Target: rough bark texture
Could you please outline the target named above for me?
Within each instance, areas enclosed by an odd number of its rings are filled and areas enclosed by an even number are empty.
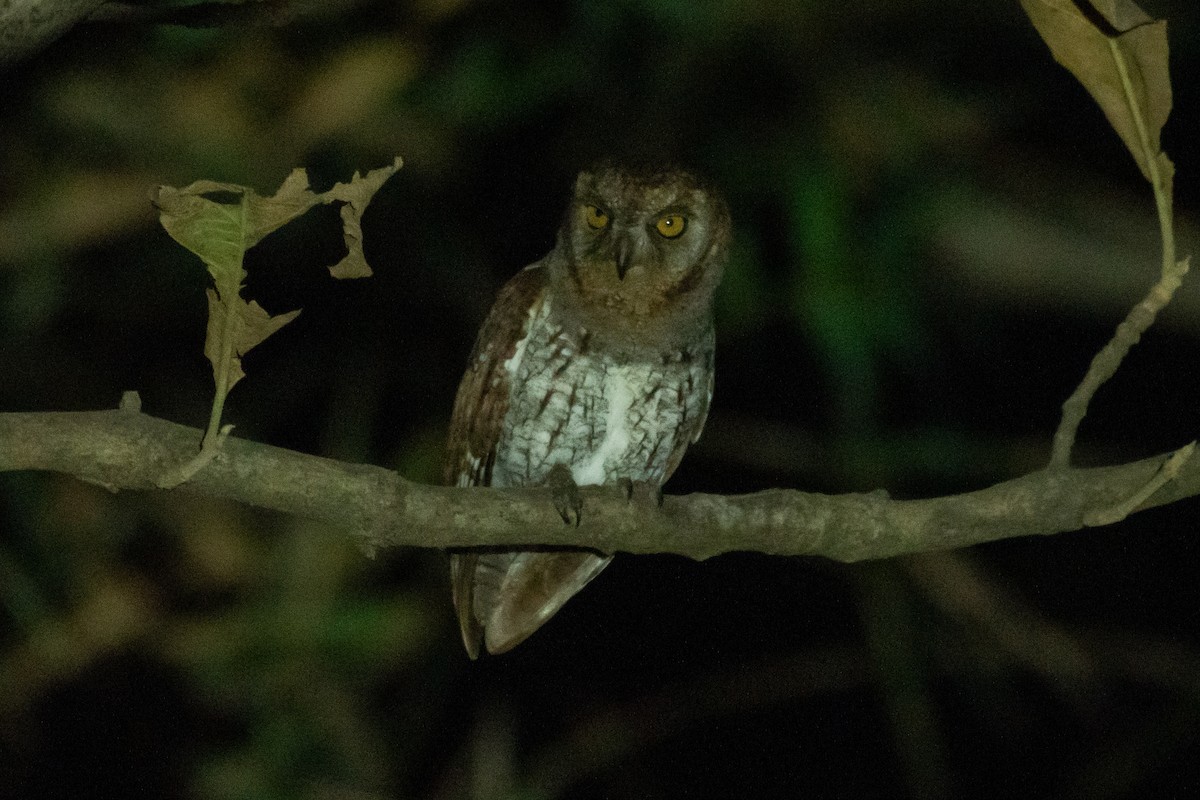
[[[252,505],[322,520],[361,536],[368,547],[411,546],[428,547],[546,545],[591,547],[604,552],[673,553],[700,559],[735,550],[784,555],[818,555],[845,562],[961,547],[992,540],[1081,529],[1085,515],[1121,504],[1155,476],[1167,455],[1105,468],[1042,470],[971,493],[923,500],[892,500],[883,492],[830,496],[778,489],[737,496],[706,495],[666,496],[661,505],[639,489],[631,500],[618,488],[585,488],[583,519],[578,527],[563,525],[546,489],[443,488],[413,483],[384,468],[339,462],[230,437],[221,453],[188,483],[176,490],[226,497]],[[154,485],[159,476],[192,456],[203,436],[200,431],[128,410],[90,412],[0,414],[0,471],[33,470],[61,472],[117,490],[164,491]],[[1192,461],[1140,506],[1158,506],[1200,493],[1200,463]]]

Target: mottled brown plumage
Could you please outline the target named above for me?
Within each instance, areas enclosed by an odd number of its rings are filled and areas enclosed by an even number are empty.
[[[688,172],[642,171],[603,166],[580,173],[553,251],[516,275],[502,290],[481,329],[456,398],[447,452],[446,482],[462,486],[544,485],[554,467],[565,467],[578,485],[635,481],[662,485],[674,471],[688,446],[701,432],[711,397],[713,373],[712,299],[727,256],[731,224],[725,204],[713,190]],[[453,594],[466,649],[475,658],[482,642],[493,653],[506,651],[526,638],[607,565],[611,557],[584,550],[497,551],[471,550],[452,554]]]

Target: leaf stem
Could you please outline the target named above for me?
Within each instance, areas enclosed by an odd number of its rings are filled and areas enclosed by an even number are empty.
[[[202,448],[208,448],[217,441],[225,401],[230,388],[229,373],[231,367],[235,337],[236,311],[232,303],[226,302],[221,304],[224,312],[221,329],[220,354],[218,366],[214,373],[214,398],[209,421],[203,440]],[[221,286],[216,290],[221,293]]]
[[[1109,38],[1108,43],[1115,66],[1121,81],[1123,91],[1131,113],[1142,149],[1148,176],[1154,192],[1162,242],[1162,272],[1163,278],[1177,271],[1173,226],[1171,190],[1164,180],[1159,160],[1160,151],[1156,151],[1151,141],[1132,83],[1124,55],[1118,46],[1116,38]]]
[[[240,245],[237,254],[235,269],[220,273],[227,278],[221,281],[215,273],[214,278],[220,307],[224,309],[224,316],[222,320],[219,363],[214,372],[214,397],[209,423],[202,442],[202,450],[220,446],[224,439],[220,435],[220,424],[226,399],[233,382],[230,378],[230,372],[233,366],[235,344],[237,337],[238,312],[233,301],[240,293],[246,274],[244,267],[248,215],[247,200],[244,194],[241,199],[238,217],[239,226],[237,241]]]
[[[1063,405],[1062,417],[1054,435],[1050,463],[1050,468],[1067,468],[1079,426],[1086,415],[1091,399],[1103,384],[1113,376],[1129,351],[1153,323],[1157,315],[1171,300],[1189,266],[1187,260],[1177,262],[1173,229],[1171,180],[1162,167],[1170,168],[1170,162],[1152,142],[1129,73],[1124,54],[1118,45],[1118,37],[1109,37],[1108,44],[1137,133],[1148,178],[1154,193],[1162,243],[1162,266],[1159,280],[1118,326],[1112,338],[1093,359],[1083,379]]]

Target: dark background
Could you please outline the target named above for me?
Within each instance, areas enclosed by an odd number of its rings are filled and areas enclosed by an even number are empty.
[[[504,2],[428,1],[248,4],[245,19],[208,28],[118,20],[85,24],[0,76],[0,410],[111,409],[125,389],[140,391],[145,412],[201,428],[211,399],[211,371],[203,356],[205,270],[157,226],[147,191],[209,177],[272,192],[292,166],[307,166],[318,189],[403,155],[407,164],[380,192],[363,221],[374,279],[334,282],[324,268],[342,255],[335,213],[317,209],[251,251],[247,294],[275,313],[303,307],[300,318],[253,352],[224,412],[239,436],[317,454],[393,467],[412,480],[436,481],[453,394],[477,327],[503,280],[549,250],[574,172],[598,156],[633,152],[691,163],[724,188],[735,214],[736,248],[718,299],[718,383],[708,426],[667,491],[744,492],[774,486],[925,497],[979,488],[1044,466],[1061,404],[1122,316],[1157,278],[1159,254],[1151,191],[1085,91],[1054,61],[1015,2]],[[675,556],[624,557],[514,653],[470,663],[460,648],[441,553],[403,550],[365,559],[346,532],[213,500],[169,494],[112,494],[61,475],[0,475],[0,796],[205,798],[1180,797],[1200,782],[1200,575],[1193,500],[1141,514],[1110,528],[976,547],[966,553],[856,565],[736,554],[698,564]],[[1095,402],[1081,432],[1077,464],[1119,463],[1175,448],[1197,436],[1200,293],[1187,285]],[[1200,7],[1189,0],[1145,4],[1169,22],[1176,107],[1163,139],[1175,162],[1181,255],[1195,244]]]

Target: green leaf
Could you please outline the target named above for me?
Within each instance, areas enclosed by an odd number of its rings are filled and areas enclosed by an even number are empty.
[[[1165,22],[1153,20],[1131,0],[1080,0],[1078,5],[1071,0],[1021,0],[1022,6],[1058,62],[1074,74],[1096,101],[1137,162],[1147,179],[1154,183],[1153,173],[1156,169],[1169,176],[1172,171],[1170,163],[1160,149],[1160,134],[1171,110],[1172,98],[1168,67],[1168,47]]]
[[[210,181],[199,181],[181,189],[165,186],[159,186],[152,196],[152,200],[160,212],[160,221],[166,231],[180,244],[201,258],[218,287],[225,293],[238,290],[246,275],[243,268],[247,220],[244,203],[230,204],[219,203],[202,195],[223,192],[242,193],[245,188],[231,184],[223,184]]]

